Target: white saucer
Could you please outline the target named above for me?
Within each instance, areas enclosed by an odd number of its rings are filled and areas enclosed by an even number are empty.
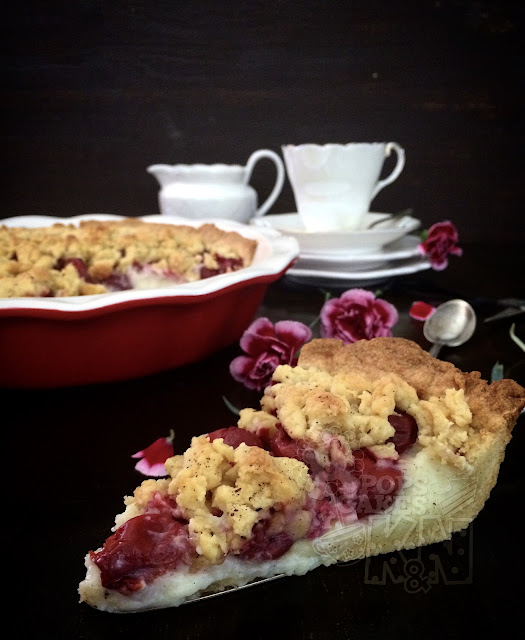
[[[420,221],[408,215],[391,223],[391,214],[370,212],[366,215],[362,229],[354,230],[341,230],[309,232],[305,229],[298,213],[272,214],[252,219],[251,224],[258,226],[273,228],[284,234],[294,236],[299,243],[301,254],[324,256],[328,254],[334,255],[365,254],[378,250],[382,247],[408,234],[420,226]],[[371,229],[366,229],[375,220],[385,220]]]
[[[295,266],[296,268],[319,269],[327,269],[338,271],[372,269],[389,262],[407,259],[419,256],[418,246],[422,242],[418,236],[407,235],[377,250],[373,250],[368,253],[351,253],[347,255],[341,255],[337,253],[320,254],[305,252],[301,252]]]
[[[286,271],[286,276],[292,280],[300,283],[321,286],[356,286],[369,284],[396,276],[412,274],[428,269],[432,266],[428,260],[421,258],[413,258],[397,263],[388,263],[382,268],[363,271],[348,269],[350,270],[303,268],[294,266]]]

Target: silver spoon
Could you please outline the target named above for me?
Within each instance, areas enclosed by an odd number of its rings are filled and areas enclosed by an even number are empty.
[[[391,226],[396,223],[401,219],[405,217],[413,214],[413,211],[410,207],[397,213],[388,218],[381,218],[371,223],[366,229],[370,229],[381,223],[387,223]]]
[[[477,321],[475,311],[469,303],[461,299],[452,299],[438,306],[429,318],[426,319],[423,328],[423,332],[426,339],[433,344],[429,351],[430,355],[436,358],[442,346],[456,347],[461,345],[468,341],[472,336],[475,330]]]

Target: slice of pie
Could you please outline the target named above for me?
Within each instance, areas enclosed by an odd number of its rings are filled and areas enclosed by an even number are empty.
[[[303,348],[297,367],[279,366],[261,401],[261,410],[243,409],[238,425],[195,437],[187,451],[166,461],[167,478],[145,480],[125,502],[126,510],[116,517],[115,528],[102,547],[86,556],[87,575],[78,588],[82,601],[104,611],[126,612],[176,606],[201,596],[278,575],[304,574],[315,567],[438,542],[465,528],[479,513],[494,486],[511,432],[525,403],[525,389],[510,379],[487,384],[477,372],[463,373],[449,363],[434,359],[412,342],[398,338],[379,338],[344,346],[339,340],[314,340]]]

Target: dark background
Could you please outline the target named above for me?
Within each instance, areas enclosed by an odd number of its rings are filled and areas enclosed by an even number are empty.
[[[395,335],[413,339],[427,349],[420,324],[407,315],[411,302],[421,296],[434,304],[432,283],[446,296],[523,296],[523,266],[517,245],[524,246],[522,179],[523,109],[523,2],[454,0],[268,1],[52,1],[14,2],[3,8],[0,136],[3,154],[1,218],[24,214],[72,215],[100,212],[137,216],[158,212],[158,184],[145,170],[150,163],[244,163],[253,150],[303,142],[397,141],[407,150],[407,164],[399,179],[377,196],[372,208],[390,213],[411,206],[424,227],[448,218],[458,226],[464,257],[451,259],[449,269],[403,279],[386,289],[387,297],[401,312]],[[363,564],[331,567],[201,603],[137,616],[112,616],[78,604],[77,584],[84,577],[83,556],[106,537],[115,514],[122,510],[122,497],[141,481],[130,455],[175,428],[175,451],[184,451],[192,435],[229,425],[233,419],[221,396],[240,406],[257,406],[258,394],[247,397],[228,374],[228,364],[240,351],[236,344],[202,362],[137,380],[67,389],[37,390],[0,389],[4,434],[4,580],[13,603],[6,605],[7,637],[94,640],[130,638],[270,638],[331,639],[510,637],[522,617],[522,530],[516,520],[523,503],[523,415],[507,452],[497,485],[465,541],[456,535],[452,544],[474,546],[456,586],[442,577],[426,592],[408,593],[402,584],[373,585],[366,581]],[[505,374],[525,384],[523,352],[509,339],[509,320],[486,325],[480,319],[498,309],[482,310],[476,334],[465,346],[442,355],[464,370],[478,370],[488,379],[495,361],[505,364]],[[258,315],[312,322],[324,299],[318,289],[297,290],[278,283],[267,294]],[[274,168],[261,162],[252,181],[262,197],[270,190]],[[289,212],[296,208],[288,182],[271,212]],[[429,552],[446,561],[449,547],[440,544],[423,550],[426,569],[430,566]],[[370,561],[378,570],[391,556]]]
[[[4,160],[1,218],[22,214],[74,215],[101,212],[135,216],[158,212],[156,180],[144,170],[150,163],[245,163],[252,151],[264,147],[279,152],[282,144],[312,142],[397,141],[407,150],[407,164],[400,178],[376,197],[373,210],[392,212],[411,206],[425,227],[447,218],[457,224],[462,242],[518,243],[525,239],[521,207],[521,144],[523,140],[523,3],[516,1],[407,0],[201,1],[197,0],[127,1],[79,0],[72,2],[12,2],[4,15],[1,138]],[[252,180],[262,199],[269,191],[274,177],[273,164],[260,163]],[[288,181],[271,213],[295,211],[295,205]]]

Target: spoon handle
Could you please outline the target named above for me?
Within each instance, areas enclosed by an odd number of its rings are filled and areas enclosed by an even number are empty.
[[[413,214],[413,209],[409,208],[392,215],[391,217],[386,219],[382,218],[371,223],[368,227],[368,230],[383,222],[387,222],[391,225],[404,217],[409,216]]]
[[[440,343],[434,343],[430,349],[429,351],[429,355],[430,355],[437,358],[438,355],[443,345]]]

